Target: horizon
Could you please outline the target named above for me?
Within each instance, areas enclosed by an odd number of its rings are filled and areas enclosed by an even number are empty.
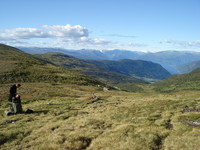
[[[117,1],[113,0],[105,1],[106,0],[98,1],[90,0],[80,1],[82,0],[68,1],[63,0],[55,1],[49,1],[45,0],[41,1],[37,0],[33,1],[20,0],[16,1],[8,0],[0,2],[3,6],[0,10],[1,21],[0,28],[0,43],[18,47],[37,47],[52,48],[72,49],[76,50],[80,49],[111,50],[117,49],[144,52],[175,51],[189,51],[200,52],[200,29],[199,31],[200,22],[199,18],[200,14],[200,0],[194,0],[188,1],[186,0],[173,0],[163,1],[153,0],[149,1],[145,0],[121,0]]]
[[[55,47],[45,47],[29,46],[12,46],[19,49],[22,48],[32,48],[47,49],[56,49],[63,50],[78,51],[82,50],[101,51],[99,52],[108,51],[113,51],[117,50],[122,51],[137,52],[146,53],[151,53],[166,52],[186,52],[191,53],[189,52],[194,53],[200,53],[200,51],[196,51],[182,50],[168,50],[154,51],[140,50],[136,51],[138,50],[123,49],[88,49],[84,48],[80,49],[70,49]]]

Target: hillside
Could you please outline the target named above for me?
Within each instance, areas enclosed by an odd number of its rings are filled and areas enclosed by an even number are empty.
[[[178,75],[174,75],[165,80],[161,81],[158,82],[154,84],[157,91],[166,92],[176,91],[185,90],[200,90],[200,68],[198,68],[193,71],[189,73],[185,74]]]
[[[165,69],[160,65],[155,63],[149,62],[151,61],[133,60],[128,59],[124,59],[122,60],[117,61],[101,60],[89,60],[90,63],[95,64],[101,68],[104,69],[114,72],[122,74],[129,76],[134,76],[139,77],[156,79],[161,80],[166,78],[170,76],[171,74]]]
[[[152,91],[145,93],[130,93],[119,91],[100,91],[97,87],[72,85],[66,84],[30,83],[23,83],[21,88],[18,90],[22,98],[22,105],[24,110],[29,108],[35,111],[31,114],[19,114],[12,116],[5,116],[3,111],[9,108],[6,94],[11,84],[3,84],[0,88],[0,130],[0,149],[3,150],[60,150],[64,149],[69,150],[124,150],[165,150],[169,149],[174,150],[198,150],[200,138],[199,121],[199,99],[200,95],[199,91],[192,91],[173,93],[156,93]],[[94,93],[97,97],[96,99],[92,98]]]
[[[145,150],[199,150],[200,132],[200,91],[200,68],[188,74],[173,76],[156,84],[161,92],[155,92],[150,85],[141,85],[146,89],[142,92],[129,92],[114,90],[104,91],[97,86],[86,86],[89,84],[99,84],[99,82],[76,72],[61,68],[37,59],[30,55],[8,46],[4,45],[0,45],[1,67],[0,73],[1,77],[0,96],[0,150],[60,150],[64,149],[69,150]],[[25,81],[18,90],[21,96],[23,110],[31,109],[34,113],[27,114],[23,113],[10,116],[5,116],[4,111],[9,109],[9,104],[7,99],[10,86],[13,84],[14,80],[22,82]],[[74,59],[68,56],[71,62]],[[172,92],[170,93],[160,93],[162,92]]]
[[[179,72],[178,67],[185,64],[195,61],[200,60],[200,52],[196,52],[178,51],[161,51],[163,52],[150,53],[140,56],[139,59],[152,61],[153,62],[161,64],[161,65],[171,73],[181,73],[183,72]]]
[[[79,59],[60,53],[45,53],[47,54],[34,55],[49,62],[69,68],[94,77],[99,78],[104,76],[105,80],[108,75],[113,76],[111,80],[115,80],[115,77],[124,75],[125,78],[125,76],[134,77],[134,76],[139,77],[157,79],[164,79],[170,76],[170,73],[161,66],[158,64],[153,63],[148,61],[134,60],[127,60],[129,59],[116,61],[102,60],[83,60]],[[110,79],[106,81],[109,82]],[[119,78],[116,80],[119,81]]]
[[[0,68],[1,66],[0,75],[0,83],[4,83],[25,82],[41,82],[60,83],[81,84],[90,84],[92,85],[97,84],[101,84],[100,82],[96,80],[79,73],[52,65],[53,64],[46,63],[37,59],[31,55],[23,52],[13,47],[8,46],[6,45],[0,44]]]
[[[82,59],[89,59],[114,60],[127,59],[140,60],[151,61],[159,64],[172,74],[183,73],[185,73],[179,70],[179,66],[181,66],[190,63],[194,61],[199,61],[200,59],[200,52],[179,51],[173,51],[173,50],[157,52],[141,52],[126,50],[100,50],[102,51],[96,50],[89,50],[85,49],[79,50],[70,50],[54,48],[48,48],[28,47],[18,47],[22,50],[28,53],[34,54],[38,54],[50,52],[58,52],[62,53]]]
[[[183,65],[178,67],[179,72],[184,73],[188,73],[194,70],[195,69],[199,68],[200,66],[200,61],[195,61],[193,62],[192,62],[188,64]]]
[[[105,68],[102,68],[102,65],[96,64],[88,60],[83,60],[72,57],[61,53],[57,53],[51,52],[46,54],[34,55],[37,57],[47,62],[52,63],[56,65],[76,71],[92,77],[97,79],[103,82],[112,84],[129,83],[147,83],[139,79],[132,77],[128,77],[130,76],[122,74],[115,72],[113,72]]]

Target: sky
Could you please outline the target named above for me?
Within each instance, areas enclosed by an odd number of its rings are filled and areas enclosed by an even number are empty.
[[[200,51],[200,0],[0,0],[0,43],[7,44],[12,46],[43,47],[55,47],[69,49],[93,49],[106,50],[115,49],[141,51],[162,51],[169,50],[192,51]]]

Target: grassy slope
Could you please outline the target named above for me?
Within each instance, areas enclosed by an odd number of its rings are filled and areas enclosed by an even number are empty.
[[[126,59],[122,59],[122,60],[115,61],[107,60],[91,60],[87,62],[89,62],[100,66],[101,68],[106,69],[110,71],[126,75],[130,76],[134,76],[146,78],[157,79],[161,80],[166,78],[170,76],[171,74],[165,69],[160,65],[149,61],[137,60]]]
[[[196,69],[190,73],[179,75],[174,75],[165,80],[155,83],[155,88],[157,91],[166,92],[174,91],[187,90],[199,90],[200,88],[200,68],[199,68],[197,69]]]
[[[195,69],[196,69],[200,67],[200,61],[195,61],[188,64],[184,65],[183,65],[178,68],[179,72],[184,73],[188,73],[194,70]]]
[[[145,82],[136,78],[126,76],[126,75],[121,74],[109,71],[101,67],[101,65],[96,65],[88,61],[79,59],[60,53],[58,53],[50,52],[50,53],[34,55],[46,61],[66,68],[71,69],[95,78],[104,82],[112,84],[125,83],[145,83]]]
[[[35,113],[27,115],[23,114],[7,117],[3,115],[3,111],[9,106],[6,103],[5,94],[9,88],[9,84],[4,84],[0,89],[1,106],[0,111],[1,116],[0,123],[0,149],[5,150],[15,149],[16,150],[25,149],[29,150],[40,149],[50,150],[55,149],[81,150],[85,149],[90,150],[97,150],[101,149],[114,150],[120,150],[124,149],[131,150],[148,150],[177,149],[185,150],[198,149],[200,145],[199,142],[200,127],[188,125],[188,121],[199,121],[200,115],[198,111],[200,103],[200,96],[199,91],[184,91],[176,93],[166,94],[160,94],[152,92],[150,88],[147,93],[131,93],[111,91],[104,92],[97,88],[86,86],[80,86],[60,84],[53,84],[44,83],[36,84],[24,83],[19,91],[22,97],[22,102],[24,111],[28,108],[33,109]],[[92,99],[93,93],[99,98],[98,100]],[[15,123],[6,124],[11,119]],[[186,111],[186,106],[192,111]]]
[[[100,66],[90,63],[87,61],[75,58],[61,53],[56,53],[52,52],[50,53],[42,54],[38,55],[34,55],[41,59],[53,64],[79,72],[92,77],[104,83],[110,84],[114,86],[116,86],[124,90],[131,91],[143,91],[143,90],[139,85],[148,83],[144,81],[143,80],[117,73],[108,71]]]
[[[168,93],[155,93],[150,87],[144,86],[145,92],[141,93],[131,93],[116,91],[103,91],[97,87],[72,84],[56,84],[40,82],[41,83],[24,83],[18,91],[22,98],[22,105],[24,110],[29,108],[35,111],[33,114],[19,114],[8,117],[4,115],[4,110],[9,108],[7,99],[8,95],[8,91],[11,84],[1,84],[0,91],[0,149],[5,150],[15,149],[16,150],[33,150],[37,149],[42,150],[62,149],[75,150],[97,150],[101,149],[112,150],[120,150],[124,149],[131,150],[167,150],[171,149],[176,150],[197,150],[200,146],[199,142],[200,126],[191,125],[191,122],[200,122],[200,93],[196,90],[191,90]],[[19,59],[15,60],[12,58],[8,62],[17,66],[8,65],[7,70],[1,71],[1,75],[12,71],[12,69],[18,67]],[[48,67],[44,62],[40,69]],[[99,99],[93,99],[92,95],[96,95]],[[13,121],[13,123],[5,123],[8,121]],[[32,61],[25,59],[23,56],[24,61]],[[0,51],[1,55],[5,51]],[[23,53],[19,56],[27,55]],[[2,58],[1,62],[6,62]],[[196,73],[198,77],[198,69]]]
[[[15,48],[0,44],[0,58],[1,56],[0,65],[1,68],[0,73],[0,83],[4,83],[25,82],[42,82],[61,83],[80,84],[102,84],[96,80],[79,73],[52,65],[38,60],[33,57],[33,56],[23,52]]]

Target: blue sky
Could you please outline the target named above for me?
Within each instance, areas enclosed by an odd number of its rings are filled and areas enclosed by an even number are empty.
[[[93,49],[123,49],[141,51],[153,51],[176,50],[200,51],[200,0],[1,0],[0,3],[1,7],[0,12],[1,23],[0,24],[0,43],[3,43],[15,46],[28,46],[51,47],[59,47],[69,49],[80,49],[84,48]]]

